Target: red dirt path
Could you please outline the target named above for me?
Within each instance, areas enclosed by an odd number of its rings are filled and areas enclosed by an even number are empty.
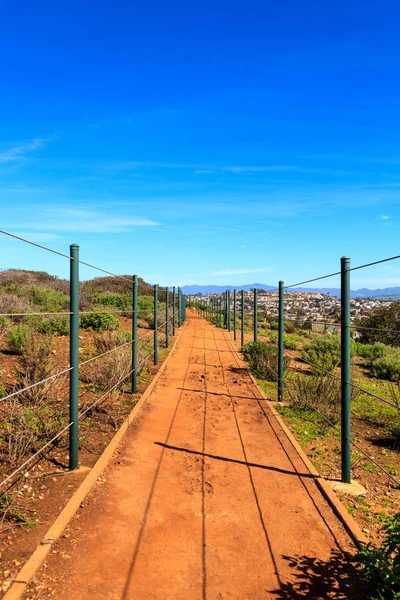
[[[167,367],[144,408],[140,419],[132,426],[112,463],[51,554],[24,598],[140,600],[193,599],[205,600],[289,598],[367,598],[344,555],[355,550],[351,541],[318,490],[314,480],[252,382],[243,364],[231,348],[223,331],[189,313],[187,323]]]

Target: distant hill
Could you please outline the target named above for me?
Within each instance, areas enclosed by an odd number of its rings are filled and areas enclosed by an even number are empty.
[[[15,287],[26,289],[33,286],[49,288],[68,295],[69,293],[69,280],[59,278],[51,275],[45,272],[15,269],[0,271],[0,291],[7,289],[13,290]],[[81,292],[88,294],[95,292],[105,293],[132,294],[132,276],[125,275],[120,277],[107,276],[99,277],[81,282]],[[138,292],[139,296],[151,296],[153,293],[153,286],[145,282],[142,278],[138,277]],[[160,290],[160,294],[165,297],[164,290]]]
[[[184,294],[189,295],[200,294],[219,294],[226,290],[248,291],[254,288],[266,291],[277,290],[276,286],[257,283],[247,285],[237,286],[198,285],[193,285],[183,286],[182,290]],[[387,288],[372,290],[365,288],[355,290],[351,290],[351,298],[373,298],[380,297],[381,299],[395,297],[400,295],[400,287]],[[308,288],[296,287],[289,290],[306,293],[316,293],[329,294],[333,296],[340,297],[340,288]]]
[[[238,291],[245,290],[243,291],[248,291],[254,288],[261,289],[268,291],[276,289],[276,286],[269,286],[264,284],[254,283],[256,284],[251,284],[239,286],[229,286],[207,285],[203,286],[201,285],[190,285],[182,287],[182,292],[187,295],[192,295],[200,293],[205,294],[219,294],[227,290],[233,291],[235,289]]]

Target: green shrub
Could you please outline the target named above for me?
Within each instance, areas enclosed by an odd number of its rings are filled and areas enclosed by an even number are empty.
[[[317,374],[322,374],[322,369],[331,373],[340,365],[341,357],[341,341],[339,335],[328,335],[319,336],[304,345],[302,352],[302,357],[309,363],[310,363],[316,367],[312,370]],[[355,342],[351,340],[351,351],[354,352],[355,346]]]
[[[297,335],[291,334],[285,334],[284,337],[284,347],[285,349],[294,350],[292,351],[297,350],[298,346],[299,338]]]
[[[265,342],[250,342],[241,347],[241,352],[244,358],[249,365],[252,372],[257,375],[270,381],[277,381],[278,361],[278,348]],[[284,375],[286,374],[291,358],[284,356]]]
[[[377,342],[373,344],[364,344],[356,341],[355,348],[355,354],[359,356],[368,360],[372,360],[383,357],[388,351],[389,347],[381,342]]]
[[[321,413],[329,420],[335,422],[340,418],[340,404],[341,382],[329,375],[319,374],[316,376],[306,376],[296,375],[285,388],[285,401],[289,404],[299,407],[306,411],[315,409]],[[327,421],[323,420],[323,426],[327,426]]]
[[[152,297],[146,296],[140,296],[138,299],[138,309],[139,317],[140,317],[144,314],[150,312],[154,310],[154,301]]]
[[[389,348],[385,355],[370,361],[369,368],[372,375],[377,378],[394,382],[400,381],[400,348]]]
[[[81,328],[100,332],[116,330],[119,327],[120,321],[114,314],[95,310],[91,312],[84,315],[80,318],[80,326]]]
[[[44,318],[40,330],[41,333],[59,336],[65,336],[69,335],[70,331],[70,322],[69,317],[65,317],[57,316],[59,317]]]
[[[69,305],[69,296],[61,292],[58,292],[50,288],[32,286],[27,292],[27,296],[32,303],[44,311],[53,312],[62,312],[68,309]]]
[[[127,294],[105,293],[94,293],[90,295],[91,301],[95,304],[99,304],[108,306],[112,306],[123,311],[132,309],[132,295]]]
[[[66,416],[63,410],[56,407],[49,411],[49,405],[35,406],[34,408],[25,405],[17,400],[13,400],[8,407],[8,411],[7,420],[2,422],[2,434],[7,444],[5,451],[8,463],[13,466],[19,464],[23,458],[30,454],[35,448],[52,439],[55,435],[66,423]],[[55,440],[54,445],[58,444],[61,440]]]
[[[32,328],[28,325],[21,324],[23,325],[18,325],[11,328],[8,334],[8,344],[11,351],[18,354],[21,354],[24,346],[31,337],[32,339],[33,333]]]
[[[356,353],[361,357],[366,359],[366,366],[369,368],[371,375],[379,379],[386,380],[393,382],[398,382],[400,379],[400,348],[388,346],[381,342],[376,342],[373,344],[368,344],[356,343]]]
[[[132,333],[125,331],[114,332],[116,331],[105,331],[99,335],[94,337],[94,345],[96,350],[96,354],[102,354],[111,350],[117,347],[132,341]]]
[[[0,338],[4,336],[7,333],[11,326],[11,320],[4,316],[0,316]]]
[[[35,330],[40,333],[49,335],[64,336],[69,335],[70,327],[69,316],[60,316],[48,317],[36,315],[31,317],[25,317],[23,322],[30,326]]]
[[[373,585],[376,593],[373,597],[377,600],[381,600],[400,599],[400,512],[389,519],[382,529],[384,533],[384,538],[381,545],[378,549],[370,542],[355,556],[353,560],[359,563],[364,579]]]
[[[270,326],[271,330],[276,330],[276,332],[279,328],[279,323],[276,321],[271,321]]]
[[[15,375],[18,383],[16,388],[20,390],[27,388],[33,384],[48,378],[53,371],[54,363],[52,351],[53,349],[53,341],[51,337],[35,335],[32,332],[23,338],[21,347],[22,351],[19,363],[15,370]],[[57,397],[63,383],[63,378],[62,376],[25,390],[18,397],[19,401],[26,402],[36,406],[46,403],[48,399]]]
[[[132,333],[128,331],[120,331],[116,333],[115,334],[115,341],[117,346],[120,345],[130,342],[132,342]]]
[[[148,325],[152,328],[154,327],[154,299],[151,297],[145,296],[138,298],[138,317],[143,320],[147,321]]]

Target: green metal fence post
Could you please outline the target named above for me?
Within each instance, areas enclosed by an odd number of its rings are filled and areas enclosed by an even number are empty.
[[[154,364],[157,365],[158,361],[158,284],[155,284],[154,287],[154,349],[153,347],[154,353]]]
[[[278,401],[283,401],[284,374],[283,368],[284,366],[284,281],[279,281],[279,315],[278,338]]]
[[[351,376],[350,337],[350,258],[342,256],[341,261],[341,459],[342,481],[350,484],[351,480],[350,421],[350,382]]]
[[[165,326],[166,344],[166,348],[170,347],[169,346],[169,294],[168,285],[166,288],[166,321]]]
[[[138,343],[137,345],[138,337],[138,279],[137,275],[133,275],[132,298],[132,377],[131,381],[132,387],[132,393],[137,393],[137,355]]]
[[[234,336],[234,340],[236,340],[236,289],[234,289],[233,296],[233,326]]]
[[[79,456],[78,458],[79,446],[78,413],[79,397],[79,246],[73,243],[70,247],[70,330],[70,387],[69,410],[69,416],[71,425],[69,432],[69,470],[72,471],[78,468],[79,464]]]
[[[182,315],[181,306],[181,290],[179,286],[178,288],[178,327],[181,327],[181,313]]]
[[[174,285],[173,290],[173,309],[172,328],[172,335],[175,336],[176,315],[176,289]]]
[[[230,325],[231,307],[230,290],[227,290],[227,328],[229,333],[231,329]]]
[[[244,299],[244,290],[242,290],[241,293],[241,346],[245,345],[244,344],[245,320],[245,315],[244,306],[245,308]]]
[[[258,289],[254,288],[254,342],[258,342],[258,295],[257,290]]]

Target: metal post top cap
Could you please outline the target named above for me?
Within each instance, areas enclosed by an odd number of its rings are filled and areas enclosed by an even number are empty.
[[[347,256],[342,256],[341,259],[341,261],[348,261],[351,259]]]
[[[79,249],[79,245],[75,243],[71,244],[70,246],[71,250],[73,248]]]

